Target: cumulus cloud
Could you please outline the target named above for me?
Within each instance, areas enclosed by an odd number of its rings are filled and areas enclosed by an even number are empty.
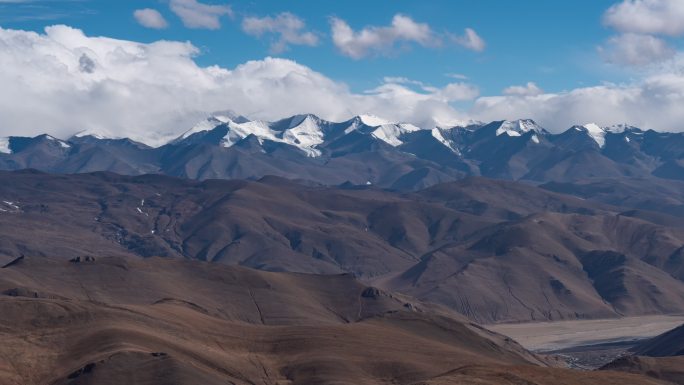
[[[247,17],[242,20],[242,28],[245,33],[260,38],[267,34],[276,36],[271,45],[270,52],[276,54],[285,51],[289,45],[299,45],[316,46],[320,40],[315,33],[306,30],[305,22],[297,16],[288,12],[283,12],[274,17],[269,16],[263,17]]]
[[[486,44],[484,40],[471,28],[466,28],[462,36],[451,35],[452,40],[457,44],[461,45],[465,48],[478,52],[484,51]]]
[[[451,125],[464,122],[471,118],[485,121],[531,117],[556,132],[574,124],[593,121],[603,125],[626,123],[659,130],[684,131],[684,74],[681,70],[684,58],[681,54],[670,61],[679,64],[662,73],[651,75],[640,81],[626,84],[605,84],[557,93],[545,93],[534,83],[506,88],[501,96],[479,96],[478,88],[464,80],[437,87],[404,77],[387,77],[376,87],[361,93],[352,91],[345,85],[294,61],[274,58],[250,61],[232,68],[199,66],[194,59],[201,52],[188,42],[160,41],[147,44],[132,41],[87,36],[80,30],[64,26],[53,26],[40,33],[0,28],[0,114],[2,121],[0,136],[50,134],[65,138],[81,130],[104,132],[157,145],[177,136],[213,111],[232,110],[256,119],[272,120],[300,113],[314,113],[325,119],[340,121],[357,114],[369,113],[426,127]],[[466,111],[455,109],[453,103],[473,100],[473,106]]]
[[[605,84],[597,86],[580,88],[560,93],[544,93],[536,95],[514,95],[483,97],[477,99],[470,113],[472,117],[483,120],[508,119],[523,117],[531,117],[553,131],[561,131],[575,124],[592,121],[602,125],[610,125],[618,123],[628,123],[647,129],[666,131],[684,131],[684,111],[681,107],[684,103],[684,77],[681,73],[652,75],[638,82],[627,84]]]
[[[396,51],[398,44],[405,48],[411,43],[426,47],[439,47],[443,45],[445,40],[449,41],[471,50],[480,52],[485,49],[485,42],[472,28],[466,28],[463,35],[457,35],[450,33],[441,34],[434,31],[428,24],[416,22],[408,16],[397,14],[393,17],[391,24],[383,27],[373,26],[366,27],[358,31],[354,31],[345,20],[334,17],[330,19],[333,43],[341,53],[354,59],[360,59],[369,55],[386,54]]]
[[[197,0],[170,0],[170,10],[182,19],[181,20],[186,27],[196,29],[209,29],[214,30],[221,28],[220,18],[223,16],[233,17],[233,12],[230,6],[226,5],[210,5],[198,2]]]
[[[684,34],[684,1],[678,0],[625,0],[610,7],[604,14],[603,20],[605,24],[621,32],[643,34],[678,36]]]
[[[537,86],[534,82],[529,82],[525,85],[519,86],[511,86],[504,89],[503,92],[504,95],[533,96],[543,94],[543,90]]]
[[[663,40],[654,36],[629,33],[616,36],[610,38],[604,46],[599,47],[599,51],[607,62],[623,65],[636,66],[642,66],[664,61],[671,58],[675,55],[675,51]]]
[[[398,14],[393,17],[391,25],[384,27],[367,27],[359,31],[355,31],[343,20],[339,18],[331,18],[332,41],[341,53],[355,59],[359,59],[372,54],[386,54],[395,49],[397,43],[414,43],[424,46],[432,46],[441,44],[440,39],[432,30],[428,24],[415,22],[408,16]]]
[[[211,112],[229,109],[256,119],[276,119],[304,112],[314,113],[326,119],[341,121],[357,114],[370,113],[428,127],[437,124],[448,125],[463,121],[466,117],[449,105],[450,101],[476,97],[473,87],[462,83],[454,83],[441,88],[413,86],[389,79],[379,86],[364,93],[354,93],[345,85],[294,61],[272,58],[250,61],[233,68],[199,66],[193,58],[200,53],[191,43],[160,41],[148,44],[102,37],[88,37],[80,30],[65,26],[53,26],[40,33],[0,28],[0,114],[2,121],[0,136],[15,135],[35,135],[46,132],[64,138],[84,129],[110,133],[157,145],[180,134]]]
[[[144,9],[139,9],[134,11],[134,17],[138,23],[147,28],[158,29],[163,29],[168,27],[168,24],[164,17],[155,9],[146,8]]]
[[[661,63],[672,58],[677,51],[669,46],[663,37],[668,36],[678,36],[684,34],[684,2],[680,0],[625,0],[612,6],[603,14],[603,23],[620,33],[608,39],[598,50],[606,62],[627,66],[641,67],[657,63]]]

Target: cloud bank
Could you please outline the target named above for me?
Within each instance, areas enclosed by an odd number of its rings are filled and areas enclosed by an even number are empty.
[[[96,131],[158,145],[178,135],[213,111],[232,110],[252,118],[271,120],[302,113],[314,113],[325,119],[341,121],[357,114],[369,113],[426,127],[455,125],[471,119],[486,121],[504,119],[532,118],[553,131],[563,130],[574,124],[592,121],[604,125],[626,123],[659,130],[684,131],[684,58],[680,53],[672,59],[672,66],[633,82],[622,84],[604,84],[554,93],[545,92],[533,82],[508,87],[498,96],[481,96],[478,87],[459,76],[456,81],[437,87],[401,77],[386,78],[375,88],[361,92],[353,92],[346,85],[295,61],[273,58],[250,61],[232,68],[199,66],[193,58],[201,52],[188,42],[159,41],[148,44],[104,37],[88,37],[81,30],[59,25],[46,28],[44,33],[0,28],[0,114],[2,121],[0,136],[50,134],[64,138],[83,130]]]
[[[641,67],[658,64],[671,59],[675,56],[676,50],[670,46],[664,37],[676,37],[684,35],[684,1],[678,0],[623,0],[622,2],[615,4],[605,11],[603,17],[603,24],[617,31],[618,35],[609,38],[604,45],[598,47],[600,53],[607,62],[624,66]]]
[[[625,0],[612,6],[605,12],[603,19],[605,24],[623,33],[630,33],[678,36],[684,34],[684,3],[680,0]]]
[[[47,132],[56,136],[67,137],[81,130],[91,130],[129,137],[153,145],[158,145],[184,131],[211,112],[229,109],[257,119],[276,119],[308,111],[330,120],[343,120],[360,113],[371,113],[421,125],[454,124],[463,120],[466,116],[449,105],[449,101],[467,99],[477,96],[470,85],[460,82],[440,87],[416,87],[389,79],[376,88],[363,93],[354,93],[345,85],[294,61],[272,58],[247,62],[231,69],[215,66],[201,67],[192,59],[200,52],[191,43],[160,41],[148,44],[102,37],[88,37],[80,30],[60,25],[46,28],[43,34],[18,30],[0,29],[0,114],[3,118],[0,136],[15,135],[35,135]]]
[[[662,73],[648,76],[644,79],[631,84],[607,84],[590,87],[579,88],[559,93],[524,94],[487,97],[477,99],[471,111],[471,116],[484,120],[507,119],[529,116],[553,131],[561,131],[573,125],[591,122],[606,126],[621,123],[625,123],[648,129],[677,132],[684,131],[684,111],[681,107],[684,103],[684,73]]]

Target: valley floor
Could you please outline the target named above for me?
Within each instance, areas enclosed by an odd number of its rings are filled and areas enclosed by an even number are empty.
[[[583,346],[623,342],[643,339],[655,336],[674,328],[684,323],[684,316],[656,315],[652,316],[627,317],[616,319],[579,320],[547,322],[485,325],[491,330],[512,337],[527,349],[538,352],[546,352],[555,351]]]

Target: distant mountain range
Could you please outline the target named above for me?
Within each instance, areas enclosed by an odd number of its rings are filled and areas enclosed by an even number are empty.
[[[386,188],[415,190],[442,182],[457,180],[467,176],[484,176],[498,179],[566,182],[595,177],[655,177],[684,180],[684,133],[657,132],[624,125],[602,127],[592,124],[574,126],[559,134],[552,134],[531,120],[499,121],[444,128],[423,129],[410,124],[389,122],[373,116],[358,116],[344,122],[330,122],[311,115],[299,115],[273,122],[253,121],[238,115],[225,113],[212,116],[163,146],[154,148],[127,138],[114,138],[102,132],[84,131],[64,141],[46,134],[35,137],[0,137],[0,170],[31,168],[49,172],[72,173],[107,171],[130,175],[157,173],[194,179],[227,178],[253,179],[272,175],[330,185],[349,184],[358,185],[371,184]]]

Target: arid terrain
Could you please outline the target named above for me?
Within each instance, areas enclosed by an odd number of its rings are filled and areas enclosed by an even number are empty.
[[[0,345],[0,384],[156,384],[163,382],[178,384],[340,384],[373,384],[390,383],[413,384],[665,384],[643,376],[610,372],[580,372],[552,367],[507,337],[487,331],[447,309],[423,303],[359,284],[350,274],[327,276],[267,272],[203,262],[152,258],[98,257],[71,261],[41,257],[26,257],[17,259],[0,269],[0,336],[4,344]]]
[[[0,0],[0,385],[684,385],[684,0],[520,1],[389,0],[303,1],[261,0]]]
[[[337,187],[313,186],[277,178],[266,178],[259,181],[194,181],[154,175],[131,177],[108,173],[53,175],[30,171],[0,172],[0,262],[6,263],[22,255],[67,259],[90,256],[150,257],[155,256],[195,259],[223,265],[239,265],[263,270],[326,274],[350,273],[371,285],[449,307],[477,322],[488,323],[609,318],[684,312],[684,221],[668,208],[646,207],[647,193],[634,194],[630,206],[624,207],[556,192],[522,183],[471,178],[405,194],[371,187]],[[671,196],[669,206],[682,205],[681,197]]]

